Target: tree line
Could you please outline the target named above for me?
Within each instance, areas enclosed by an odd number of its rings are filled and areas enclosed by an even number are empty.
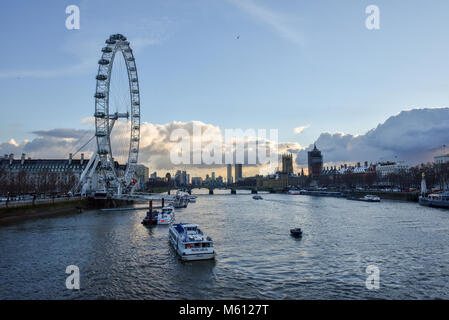
[[[4,196],[8,195],[39,194],[48,194],[65,193],[69,192],[76,182],[78,178],[72,171],[68,170],[64,172],[52,172],[48,170],[43,170],[35,173],[31,173],[23,170],[16,172],[9,172],[3,169],[0,169],[0,194]]]
[[[343,174],[329,175],[322,175],[319,179],[319,184],[323,186],[343,186],[348,188],[363,187],[373,188],[374,187],[383,187],[398,188],[404,191],[413,189],[420,190],[421,187],[422,173],[424,173],[427,187],[429,189],[436,187],[440,189],[445,189],[449,183],[449,163],[444,163],[438,164],[432,163],[422,164],[412,167],[408,169],[404,169],[384,175],[382,175],[375,171],[371,171],[364,173],[354,173],[350,171]]]

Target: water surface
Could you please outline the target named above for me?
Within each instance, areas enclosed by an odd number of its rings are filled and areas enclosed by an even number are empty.
[[[176,221],[198,223],[205,233],[213,238],[217,255],[215,261],[182,262],[168,242],[168,226],[148,228],[140,224],[146,211],[124,211],[110,212],[92,211],[60,217],[26,221],[0,228],[0,299],[267,299],[449,299],[449,211],[424,207],[411,203],[385,200],[380,203],[367,203],[342,199],[278,194],[262,194],[263,200],[253,200],[250,194],[229,195],[229,191],[216,191],[215,195],[199,194],[197,202],[176,211]],[[81,275],[81,291],[72,291],[65,288],[65,270],[67,265],[78,265]],[[380,290],[372,291],[365,287],[367,265],[377,265],[380,270]],[[300,241],[289,236],[289,228],[300,226],[305,233]]]

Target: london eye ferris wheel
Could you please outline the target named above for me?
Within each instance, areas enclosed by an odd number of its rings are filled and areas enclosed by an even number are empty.
[[[98,71],[96,76],[95,109],[94,115],[95,125],[96,151],[83,172],[75,191],[83,184],[83,189],[91,189],[102,190],[112,195],[118,195],[131,192],[136,184],[135,171],[138,159],[140,136],[140,97],[138,77],[134,55],[129,42],[126,37],[120,34],[113,34],[105,41],[106,45],[102,49],[102,54],[98,64]],[[92,186],[92,177],[95,172],[97,178],[95,187]]]

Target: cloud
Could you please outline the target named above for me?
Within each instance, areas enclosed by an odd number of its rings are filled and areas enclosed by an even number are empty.
[[[299,134],[301,134],[305,129],[309,127],[308,125],[306,126],[301,126],[294,128],[294,133]]]
[[[59,129],[33,131],[32,133],[38,136],[43,137],[61,138],[72,139],[78,139],[86,137],[86,135],[93,135],[93,131],[91,130],[74,129],[58,128]]]
[[[171,150],[177,146],[179,140],[172,140],[172,134],[178,130],[182,130],[187,134],[191,141],[201,141],[200,149],[195,151],[190,144],[190,162],[192,163],[194,156],[202,153],[211,142],[224,140],[224,131],[218,126],[198,121],[183,122],[175,121],[165,124],[157,124],[146,122],[141,122],[141,135],[139,153],[139,162],[154,170],[161,172],[170,171],[181,169],[193,172],[209,171],[214,170],[218,173],[226,167],[221,164],[208,164],[204,162],[197,164],[177,165],[172,162],[170,156]],[[18,143],[13,139],[0,145],[0,154],[14,153],[18,156],[25,152],[27,157],[38,158],[68,158],[68,153],[74,153],[83,146],[81,151],[75,157],[79,157],[81,152],[85,153],[86,157],[90,157],[95,150],[95,138],[88,145],[84,146],[94,135],[94,130],[62,128],[58,128],[50,130],[39,130],[32,132],[37,136],[30,141],[25,141]],[[114,126],[112,137],[113,158],[120,163],[126,163],[129,150],[129,127],[123,122],[117,121]],[[259,138],[255,136],[246,136],[235,140],[244,143],[244,162],[248,164],[248,151],[251,145],[249,142],[259,143],[264,142],[268,145],[274,145],[278,141],[273,141],[268,138]],[[297,143],[281,143],[277,145],[279,154],[286,152],[297,153],[302,147]],[[258,173],[267,166],[263,165],[247,165],[247,172]],[[235,152],[235,145],[223,143],[222,148],[222,163],[225,162],[225,151],[228,146]],[[90,123],[91,119],[83,119],[83,123]],[[198,128],[199,132],[194,132],[194,128]]]
[[[9,144],[15,147],[18,147],[19,145],[12,137],[8,143]]]
[[[279,13],[260,5],[261,4],[257,4],[252,0],[227,0],[231,3],[242,10],[246,12],[255,18],[271,27],[272,29],[282,37],[295,44],[304,45],[304,39],[302,34],[295,28],[291,24],[290,19],[284,14]]]
[[[365,134],[356,136],[342,133],[321,133],[316,142],[317,147],[322,151],[325,162],[329,164],[338,164],[344,162],[376,162],[382,160],[406,160],[410,164],[432,161],[432,157],[441,150],[443,144],[449,145],[449,108],[417,109],[402,112],[390,118]],[[194,133],[193,127],[199,127],[202,133],[209,132],[208,137],[202,141],[200,152],[215,139],[223,138],[224,131],[218,126],[198,121],[183,122],[174,121],[164,124],[158,124],[146,122],[141,122],[141,135],[139,155],[139,162],[160,173],[177,170],[186,170],[192,174],[202,176],[214,170],[217,175],[226,175],[225,166],[216,164],[210,165],[203,163],[195,165],[174,165],[170,159],[170,151],[176,146],[177,142],[171,140],[172,133],[177,129],[185,130],[191,139],[200,139]],[[7,142],[0,143],[0,155],[13,153],[19,156],[22,152],[33,158],[68,158],[69,152],[73,153],[93,137],[93,130],[62,128],[58,128],[50,130],[38,130],[33,132],[36,136],[33,140],[18,142],[12,138]],[[249,147],[248,141],[265,142],[269,145],[277,143],[277,160],[284,153],[292,153],[298,166],[307,164],[307,152],[313,148],[313,144],[306,148],[295,142],[278,142],[253,136],[241,138],[245,145],[245,152]],[[113,144],[114,158],[120,162],[127,157],[129,149],[129,138],[128,129],[123,123],[117,122],[114,127]],[[271,167],[267,165],[246,165],[244,174],[250,175],[271,173],[276,167]],[[95,138],[81,150],[88,158],[95,150]],[[191,161],[194,153],[191,148]]]
[[[12,154],[19,155],[24,152],[27,157],[38,158],[68,158],[68,153],[75,153],[79,147],[86,143],[93,134],[93,131],[89,130],[71,129],[54,129],[50,130],[41,130],[33,132],[36,136],[33,140],[25,140],[19,143],[18,143],[13,139],[8,140],[10,142],[0,143],[0,155],[14,153]],[[94,151],[94,147],[91,143],[84,151],[86,155],[90,155]]]
[[[428,108],[404,111],[390,118],[365,134],[356,136],[342,133],[322,133],[316,141],[317,147],[322,151],[325,162],[332,163],[367,161],[374,162],[388,160],[405,160],[411,165],[434,160],[433,156],[441,150],[442,144],[449,144],[449,108]],[[297,164],[307,164],[307,152],[312,149],[314,145],[309,145],[307,149],[302,150],[298,153]]]

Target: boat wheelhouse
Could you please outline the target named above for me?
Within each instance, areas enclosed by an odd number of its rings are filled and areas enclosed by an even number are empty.
[[[183,260],[201,260],[212,259],[215,257],[215,253],[212,240],[209,236],[205,236],[197,224],[187,223],[172,224],[169,229],[169,235],[170,241],[181,258]]]

